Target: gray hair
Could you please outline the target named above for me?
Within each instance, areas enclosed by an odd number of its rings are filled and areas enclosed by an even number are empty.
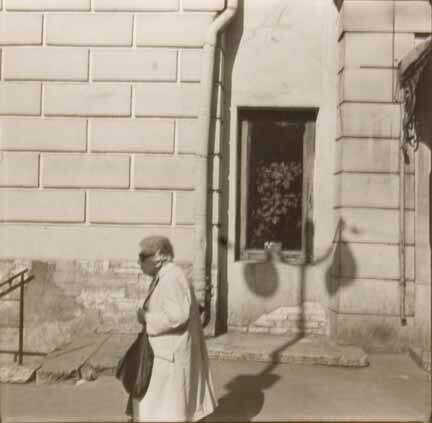
[[[174,250],[172,245],[170,241],[167,237],[156,235],[152,235],[154,236],[149,236],[142,239],[139,244],[141,250],[141,254],[148,257],[152,256],[157,255],[160,260],[164,262],[168,261],[172,261],[174,258]]]

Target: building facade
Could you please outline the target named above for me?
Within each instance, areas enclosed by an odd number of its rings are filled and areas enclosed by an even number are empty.
[[[171,237],[178,261],[194,281],[205,310],[205,324],[209,335],[229,330],[282,334],[292,331],[327,335],[339,342],[358,344],[372,351],[413,351],[430,364],[430,148],[425,140],[416,152],[408,147],[402,161],[404,104],[398,77],[399,61],[432,34],[430,1],[396,0],[237,0],[2,0],[0,24],[1,66],[0,100],[0,247],[2,279],[27,266],[37,278],[26,288],[25,347],[28,352],[47,352],[82,331],[137,330],[134,310],[141,302],[147,286],[136,265],[138,242],[143,236],[158,233]],[[1,298],[0,350],[13,350],[17,337],[17,296]]]

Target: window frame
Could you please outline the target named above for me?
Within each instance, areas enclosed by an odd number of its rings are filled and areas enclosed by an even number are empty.
[[[318,110],[314,108],[295,109],[291,108],[238,108],[238,122],[237,155],[238,159],[237,192],[236,253],[236,259],[243,261],[249,260],[256,261],[264,261],[267,257],[265,249],[246,249],[246,241],[248,202],[249,162],[251,143],[250,129],[251,123],[264,120],[285,121],[305,124],[305,130],[303,136],[303,169],[302,204],[302,250],[281,250],[282,257],[285,262],[296,264],[305,264],[312,258],[313,228],[312,222],[313,210],[313,187],[315,152],[315,139],[316,121]],[[279,116],[272,120],[271,116]]]

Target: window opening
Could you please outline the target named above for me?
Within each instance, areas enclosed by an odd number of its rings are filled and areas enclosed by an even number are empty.
[[[240,216],[238,224],[239,246],[239,255],[241,259],[259,259],[265,256],[264,248],[267,242],[276,242],[281,244],[284,255],[288,258],[304,260],[307,254],[308,240],[307,226],[310,216],[314,142],[314,132],[316,112],[311,110],[305,111],[244,109],[239,111],[240,129],[240,156],[239,195]]]

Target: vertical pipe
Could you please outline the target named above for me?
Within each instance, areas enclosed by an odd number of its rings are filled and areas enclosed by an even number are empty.
[[[406,154],[404,142],[403,119],[403,105],[401,105],[400,113],[401,115],[401,126],[399,164],[399,269],[400,277],[399,281],[400,303],[400,319],[403,326],[407,324],[405,307],[406,299],[406,264],[405,231],[405,154]]]
[[[23,341],[24,319],[24,272],[21,276],[20,281],[20,292],[19,309],[20,307],[19,316],[19,336],[18,357],[18,364],[22,366],[23,360]]]
[[[206,42],[203,47],[203,63],[201,85],[201,102],[198,121],[200,137],[200,145],[196,147],[195,162],[196,181],[195,192],[196,199],[195,203],[194,218],[195,226],[193,279],[196,293],[199,304],[204,308],[206,301],[206,293],[208,280],[207,269],[207,221],[209,188],[208,185],[208,173],[209,159],[208,155],[209,147],[209,133],[211,125],[211,104],[214,74],[214,68],[216,44],[216,39],[214,43]]]
[[[196,162],[195,169],[195,207],[194,214],[195,220],[193,276],[195,292],[200,305],[205,310],[204,324],[209,321],[210,314],[208,296],[209,298],[209,289],[208,282],[209,278],[207,262],[208,248],[207,222],[209,189],[208,184],[210,130],[211,120],[211,110],[216,46],[218,34],[228,25],[235,16],[238,6],[238,0],[227,0],[226,8],[212,23],[209,27],[203,48],[203,63],[201,81],[201,96],[198,122],[199,134],[199,143],[196,147],[195,158]]]
[[[403,103],[400,103],[400,137],[399,160],[399,278],[399,295],[400,321],[402,326],[405,326],[407,322],[406,317],[405,302],[406,304],[406,255],[405,240],[406,236],[405,223],[405,168],[406,148],[404,136],[404,107]],[[395,54],[395,36],[396,32],[395,28],[396,16],[396,2],[393,0],[393,14],[392,49],[392,57],[394,62]],[[394,81],[395,73],[392,73],[393,82],[393,86],[395,86]]]

